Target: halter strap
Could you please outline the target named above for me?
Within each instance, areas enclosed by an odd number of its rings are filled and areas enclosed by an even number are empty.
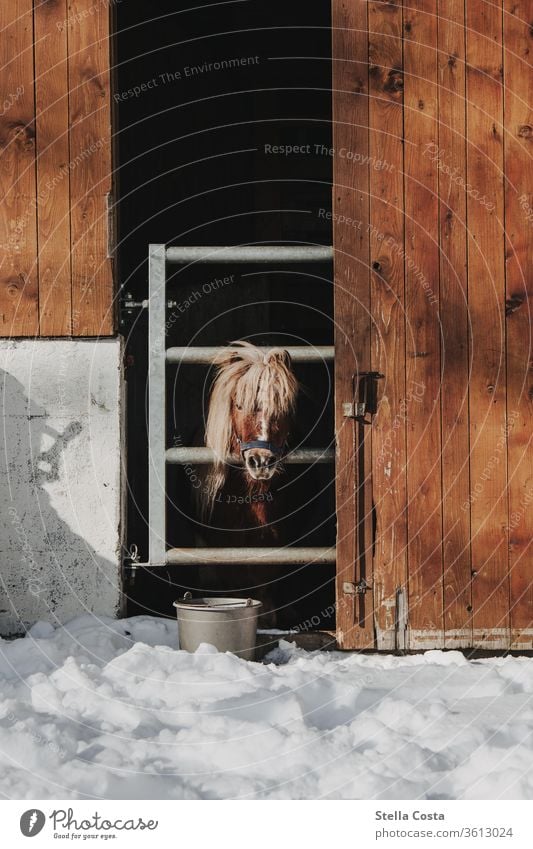
[[[269,450],[270,452],[279,456],[283,455],[283,447],[276,446],[271,442],[263,440],[257,440],[246,442],[242,442],[238,439],[241,454],[250,449],[257,448]]]

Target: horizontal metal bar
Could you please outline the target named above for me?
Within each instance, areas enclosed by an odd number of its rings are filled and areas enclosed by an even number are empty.
[[[213,463],[214,453],[209,447],[179,447],[166,449],[166,462],[170,464],[181,465],[189,463],[199,465]],[[289,452],[283,458],[283,462],[289,464],[296,464],[333,463],[335,458],[334,449],[299,449]],[[227,458],[226,462],[233,465],[242,464],[242,457],[235,455]]]
[[[166,354],[167,362],[177,364],[209,364],[213,361],[216,355],[222,351],[224,347],[172,347],[167,349]],[[270,346],[261,348],[265,353],[273,347],[281,347],[288,352],[293,362],[334,361],[334,346],[303,346]]]
[[[166,551],[166,563],[172,565],[216,565],[225,566],[235,564],[302,565],[311,564],[315,565],[334,564],[336,560],[335,547],[275,547],[253,548],[203,548],[174,548]]]
[[[236,264],[281,262],[286,263],[319,262],[328,262],[333,260],[333,250],[332,246],[308,245],[281,246],[273,245],[239,245],[235,246],[188,246],[170,247],[166,249],[166,261],[173,264],[185,264],[194,262],[211,263],[232,263]]]

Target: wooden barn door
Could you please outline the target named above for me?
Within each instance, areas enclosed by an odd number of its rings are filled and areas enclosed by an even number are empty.
[[[337,498],[337,637],[343,648],[409,649],[478,647],[492,649],[533,648],[533,490],[531,334],[531,296],[533,288],[533,81],[531,62],[533,1],[514,3],[479,0],[412,0],[410,4],[332,0],[334,157],[333,218],[335,265]],[[379,372],[377,410],[370,425],[360,423],[361,378]]]
[[[3,84],[0,91],[0,337],[94,337],[115,334],[114,286],[109,227],[112,185],[111,130],[111,54],[110,27],[111,1],[77,0],[2,0],[0,7],[0,56]]]

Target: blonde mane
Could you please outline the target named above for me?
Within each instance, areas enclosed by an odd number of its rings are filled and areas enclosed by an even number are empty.
[[[228,473],[227,459],[234,447],[232,424],[232,404],[233,400],[247,414],[253,414],[258,404],[271,415],[277,417],[294,413],[298,384],[290,366],[290,358],[287,352],[280,348],[273,348],[265,352],[248,342],[237,340],[221,351],[213,361],[217,371],[211,390],[205,436],[206,445],[214,451],[215,459],[207,480],[206,497],[211,504],[224,484]]]

